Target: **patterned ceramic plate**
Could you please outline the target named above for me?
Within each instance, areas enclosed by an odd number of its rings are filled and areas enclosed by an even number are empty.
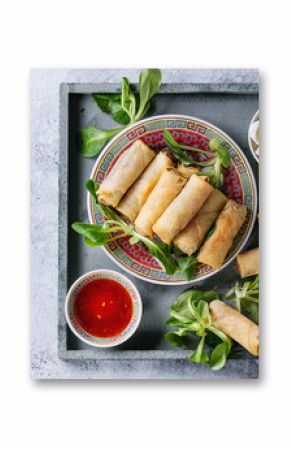
[[[96,162],[90,177],[100,184],[122,153],[126,151],[136,139],[141,139],[149,146],[158,152],[166,146],[163,135],[162,129],[169,129],[176,140],[181,143],[207,150],[209,140],[215,137],[220,138],[229,149],[232,161],[231,165],[224,173],[223,192],[230,198],[241,204],[245,204],[248,209],[247,219],[235,240],[233,245],[228,254],[222,269],[232,261],[243,248],[252,230],[255,219],[257,206],[257,194],[255,181],[252,171],[246,158],[239,146],[226,134],[218,128],[208,122],[192,117],[180,115],[164,115],[149,118],[134,124],[122,131],[104,148]],[[206,278],[218,272],[207,265],[198,264],[193,281],[184,281],[178,271],[173,275],[168,275],[161,269],[156,261],[150,254],[145,246],[141,243],[130,245],[128,238],[124,237],[105,245],[104,250],[122,268],[141,279],[152,283],[172,285],[190,284]],[[89,222],[103,224],[103,219],[94,204],[90,195],[88,195]]]

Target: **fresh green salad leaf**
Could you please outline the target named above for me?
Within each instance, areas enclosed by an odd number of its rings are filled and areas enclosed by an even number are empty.
[[[95,200],[97,206],[101,212],[107,219],[103,225],[101,226],[94,224],[87,224],[79,222],[74,223],[72,227],[75,231],[83,236],[85,244],[89,246],[98,246],[106,244],[121,237],[126,235],[131,237],[135,243],[138,241],[142,241],[152,255],[166,272],[168,274],[173,274],[176,270],[176,263],[170,252],[170,248],[165,244],[155,242],[136,232],[132,226],[128,224],[114,211],[110,208],[102,204],[98,200],[97,194],[98,186],[93,180],[87,180],[86,187]],[[120,234],[112,236],[112,233],[116,233],[116,232]]]
[[[130,123],[130,117],[124,109],[121,104],[121,94],[101,94],[95,93],[91,95],[95,101],[102,112],[111,113],[113,119],[119,124],[126,125]]]
[[[72,224],[73,230],[83,236],[88,246],[101,246],[106,244],[113,240],[109,234],[115,231],[116,232],[121,230],[119,228],[107,227],[106,226],[102,227],[96,224],[87,224],[80,222],[76,222]]]
[[[257,276],[251,281],[247,281],[241,284],[238,282],[236,282],[235,286],[228,291],[225,295],[225,299],[232,301],[234,301],[236,307],[239,312],[244,312],[248,314],[256,323],[259,323],[259,276]]]
[[[180,273],[182,274],[185,280],[191,280],[195,271],[197,261],[197,257],[194,253],[192,256],[187,256],[177,257],[176,260]]]
[[[177,332],[167,332],[165,335],[165,340],[170,344],[175,347],[179,347],[183,346],[183,339],[179,336]]]
[[[176,158],[186,166],[198,166],[206,169],[197,173],[199,175],[204,175],[208,176],[211,183],[215,188],[220,188],[223,183],[223,168],[228,168],[231,163],[230,155],[228,150],[217,137],[209,141],[209,146],[213,152],[202,150],[198,148],[180,144],[176,141],[168,130],[162,130],[167,144],[173,152]],[[212,158],[202,162],[196,161],[184,151],[194,151]]]
[[[164,243],[160,242],[160,243],[153,241],[140,234],[133,230],[132,235],[136,237],[145,244],[152,256],[156,259],[167,274],[174,274],[176,270],[176,263],[170,252],[170,247]]]
[[[135,119],[136,109],[136,98],[130,87],[130,83],[127,77],[123,77],[121,86],[122,90],[121,101],[122,107],[129,117],[129,123],[133,123]]]
[[[225,342],[221,342],[223,343],[220,343],[215,347],[211,353],[209,361],[209,366],[214,370],[218,370],[225,366],[228,350],[228,346]]]
[[[119,124],[124,125],[132,124],[141,119],[148,111],[151,99],[159,89],[161,83],[162,75],[160,69],[145,69],[140,71],[139,80],[139,94],[136,96],[131,88],[129,78],[123,77],[121,83],[121,93],[93,93],[92,97],[102,112],[111,114],[113,119]],[[105,146],[108,141],[122,130],[125,126],[116,129],[106,130],[100,130],[94,127],[86,127],[80,132],[79,139],[79,150],[82,155],[86,157],[92,157],[98,154],[101,149]]]
[[[108,141],[112,139],[115,135],[119,133],[122,128],[113,129],[104,131],[98,129],[94,127],[90,127],[86,128],[83,128],[80,133],[79,138],[79,150],[82,155],[86,157],[92,157],[98,154],[101,149],[105,146]]]
[[[195,290],[191,289],[184,292],[177,297],[176,301],[172,304],[169,317],[166,324],[171,327],[178,328],[174,331],[168,332],[165,336],[166,341],[174,346],[182,346],[185,344],[184,337],[191,333],[200,338],[196,348],[188,358],[189,362],[200,363],[207,363],[212,369],[216,370],[220,369],[225,365],[227,357],[230,353],[232,345],[231,339],[223,332],[218,329],[213,325],[209,309],[208,303],[215,299],[218,299],[218,294],[214,290],[206,291]],[[205,344],[207,337],[212,334],[214,336],[215,346],[213,349],[206,349]],[[216,339],[218,342],[216,345]]]
[[[139,79],[139,92],[140,102],[138,111],[136,116],[135,121],[139,120],[147,113],[150,106],[150,101],[155,94],[156,94],[160,87],[162,78],[162,74],[160,69],[145,69],[140,72]]]

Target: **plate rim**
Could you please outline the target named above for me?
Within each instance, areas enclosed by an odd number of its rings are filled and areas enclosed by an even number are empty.
[[[253,204],[254,204],[252,217],[252,222],[248,230],[246,237],[240,247],[234,255],[219,269],[214,270],[204,275],[199,278],[188,281],[184,280],[166,281],[151,279],[140,275],[132,271],[126,266],[121,264],[108,250],[105,245],[100,246],[102,249],[116,265],[129,274],[138,278],[139,279],[152,284],[173,286],[186,285],[192,285],[205,280],[208,278],[213,276],[220,272],[225,268],[238,256],[245,246],[251,234],[256,220],[258,196],[256,181],[252,168],[244,152],[234,139],[233,139],[225,132],[217,126],[203,119],[193,116],[178,114],[162,114],[160,115],[153,115],[134,123],[123,129],[106,144],[99,154],[90,173],[90,179],[93,179],[93,175],[100,160],[108,149],[108,147],[112,146],[116,140],[133,128],[150,120],[154,119],[158,120],[163,119],[181,119],[199,121],[215,129],[222,134],[237,147],[243,156],[253,182],[252,181],[253,189]],[[87,196],[87,205],[88,217],[90,224],[94,224],[90,206],[91,196],[88,191]]]

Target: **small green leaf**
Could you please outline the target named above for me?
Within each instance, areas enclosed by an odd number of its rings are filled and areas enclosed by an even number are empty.
[[[88,127],[82,129],[79,135],[79,151],[83,156],[88,157],[92,157],[98,154],[108,141],[122,130],[122,128],[113,129],[104,131],[98,129],[94,127]]]
[[[195,272],[196,264],[196,255],[191,255],[193,256],[182,257],[178,257],[176,260],[180,271],[185,280],[192,280]]]
[[[231,159],[230,154],[228,150],[225,146],[221,145],[220,145],[217,150],[217,153],[222,165],[224,168],[228,168],[231,164]]]
[[[151,254],[158,262],[160,266],[164,269],[167,274],[174,274],[176,270],[176,263],[170,252],[170,247],[162,242],[158,243],[149,239],[149,238],[135,232],[132,234],[140,239],[145,245],[148,249]]]
[[[109,228],[101,227],[95,224],[87,224],[80,222],[76,222],[72,224],[72,229],[76,232],[83,236],[85,243],[90,246],[100,246],[105,244],[109,242],[111,238],[108,234],[113,231]]]
[[[221,145],[221,141],[217,138],[214,138],[209,141],[209,145],[210,149],[214,150],[214,151],[218,150],[219,146]]]
[[[177,319],[173,317],[169,317],[167,321],[166,320],[166,325],[170,327],[177,327],[182,326],[183,323],[182,323]]]
[[[126,111],[123,108],[121,104],[121,94],[107,93],[109,94],[101,94],[95,93],[91,95],[95,101],[102,112],[111,113],[112,117],[117,123],[121,124],[126,125],[130,123],[130,118]]]
[[[113,120],[120,124],[126,125],[130,123],[130,118],[127,113],[122,107],[120,103],[113,103],[111,106],[111,112]]]
[[[202,300],[201,300],[197,303],[196,307],[200,315],[203,320],[207,320],[209,317],[209,307],[207,302]]]
[[[214,290],[199,290],[191,289],[186,291],[189,293],[190,293],[192,302],[193,301],[198,301],[202,300],[208,302],[210,302],[216,299],[219,299],[219,297],[218,293]]]
[[[139,77],[139,89],[140,103],[138,111],[135,118],[136,121],[140,120],[145,114],[148,110],[148,105],[152,97],[156,94],[160,87],[162,76],[160,69],[145,69],[141,71]]]
[[[246,313],[248,317],[252,319],[257,323],[259,322],[259,276],[256,276],[253,280],[242,283],[236,282],[235,286],[230,289],[225,295],[225,299],[232,301],[234,301],[236,308],[242,313]]]
[[[136,99],[134,94],[131,89],[130,84],[130,83],[127,77],[123,77],[122,80],[121,87],[122,91],[121,102],[123,110],[126,111],[127,114],[130,118],[131,123],[134,122],[135,118],[136,110]]]
[[[214,154],[210,152],[200,149],[196,147],[192,147],[180,144],[174,139],[171,133],[168,130],[164,129],[163,130],[164,137],[167,144],[174,154],[177,160],[186,166],[190,166],[207,167],[213,165],[214,159],[209,160],[204,162],[199,162],[195,160],[189,155],[188,155],[186,151],[192,151],[201,153],[208,156],[214,156]],[[203,175],[208,173],[199,172],[198,175]]]
[[[181,337],[174,332],[167,332],[165,335],[165,340],[170,344],[175,347],[179,347],[183,346],[183,342],[182,337]]]
[[[225,342],[221,342],[223,343],[218,344],[211,353],[209,363],[210,367],[214,370],[218,370],[224,367],[227,358],[228,348],[227,344]]]
[[[188,360],[193,363],[200,363],[205,364],[209,362],[209,358],[206,352],[204,350],[200,356],[199,354],[198,356],[197,351],[193,351],[193,353],[188,356]]]
[[[91,179],[90,179],[86,182],[85,186],[88,191],[93,197],[96,201],[98,201],[96,191],[97,193],[97,186],[95,182]]]
[[[139,242],[139,238],[134,236],[130,238],[129,241],[131,245],[133,245]]]
[[[92,96],[94,100],[102,112],[106,113],[110,113],[111,109],[111,104],[117,102],[121,103],[121,94],[110,93],[106,94],[93,93]]]

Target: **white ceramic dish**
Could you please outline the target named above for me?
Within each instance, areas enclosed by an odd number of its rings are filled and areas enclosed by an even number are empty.
[[[67,293],[65,304],[65,314],[67,323],[74,334],[82,341],[89,345],[100,348],[108,348],[117,346],[129,339],[134,334],[138,327],[142,316],[142,310],[143,310],[141,297],[135,285],[124,275],[112,270],[94,270],[83,275],[74,282]],[[122,285],[130,294],[133,304],[133,312],[131,320],[127,327],[121,333],[116,336],[107,338],[102,338],[96,337],[86,332],[79,324],[74,315],[74,302],[77,294],[82,287],[95,279],[111,279]]]
[[[259,163],[259,156],[256,152],[255,150],[260,147],[260,141],[258,146],[254,139],[253,141],[252,134],[252,130],[254,125],[258,120],[259,122],[259,111],[257,111],[254,115],[250,123],[248,131],[248,141],[249,147],[256,161]]]

